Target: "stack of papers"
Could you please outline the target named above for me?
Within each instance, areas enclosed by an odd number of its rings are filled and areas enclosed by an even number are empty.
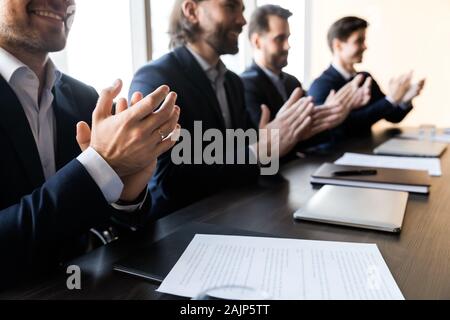
[[[340,300],[371,299],[403,300],[404,298],[390,272],[376,245],[370,244],[345,243],[252,237],[208,235],[196,235],[177,263],[159,288],[159,292],[186,297],[195,297],[208,289],[233,286],[248,287],[267,294],[270,299],[285,300],[313,299],[318,300],[327,299]]]
[[[346,153],[343,157],[337,160],[334,164],[342,165],[361,166],[385,168],[419,170],[427,170],[431,176],[440,176],[442,175],[440,159],[436,158],[401,157],[385,156],[370,155],[351,153]]]

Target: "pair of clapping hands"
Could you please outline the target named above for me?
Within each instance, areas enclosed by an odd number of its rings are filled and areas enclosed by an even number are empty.
[[[77,123],[77,141],[82,151],[90,147],[94,149],[111,167],[121,179],[124,184],[124,188],[120,200],[128,202],[134,202],[146,187],[153,174],[159,156],[170,149],[175,144],[177,131],[180,127],[178,123],[181,108],[175,105],[178,96],[166,86],[162,86],[146,97],[139,93],[133,94],[129,108],[127,100],[122,98],[117,101],[113,115],[113,101],[121,91],[122,82],[118,79],[113,86],[102,91],[92,117],[92,129],[84,122]]]
[[[425,85],[426,80],[423,79],[416,83],[412,83],[413,72],[411,70],[410,72],[391,79],[389,83],[389,89],[387,97],[394,105],[406,104],[407,105],[411,103],[413,99],[420,95]]]
[[[274,120],[270,123],[270,113],[269,109],[266,105],[262,105],[262,114],[260,124],[260,129],[277,130],[277,135],[272,135],[269,134],[264,136],[276,136],[278,141],[265,141],[272,146],[273,142],[278,144],[279,156],[284,156],[290,152],[299,142],[304,141],[324,131],[338,126],[344,121],[352,110],[359,108],[367,104],[370,100],[371,86],[372,80],[368,77],[362,86],[363,75],[359,75],[337,92],[331,91],[325,103],[320,106],[315,106],[312,97],[303,97],[304,93],[302,89],[298,88],[293,92],[288,100],[279,111]]]
[[[260,129],[277,129],[279,155],[283,156],[290,152],[299,142],[304,141],[324,131],[332,129],[342,124],[351,112],[367,105],[371,98],[372,77],[365,77],[359,73],[353,80],[348,83],[338,91],[332,90],[323,105],[315,106],[311,97],[303,97],[304,93],[301,88],[297,88],[290,97],[277,114],[274,120],[270,122],[270,112],[268,106],[262,105],[262,114],[260,124]],[[409,103],[420,94],[425,84],[425,79],[422,80],[415,84],[411,83],[413,73],[410,73],[394,78],[390,81],[388,97],[397,105],[403,103]],[[274,142],[269,141],[265,143],[270,144]]]

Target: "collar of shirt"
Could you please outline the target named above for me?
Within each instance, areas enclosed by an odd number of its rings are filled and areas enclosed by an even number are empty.
[[[344,69],[343,67],[338,64],[333,62],[332,65],[333,68],[337,70],[340,75],[346,80],[348,81],[349,80],[353,77],[356,76],[357,73],[351,74]]]
[[[283,73],[280,73],[280,75],[275,74],[275,73],[268,69],[262,66],[260,66],[261,68],[272,81],[278,82],[282,82],[283,80]]]
[[[7,51],[0,47],[0,61],[2,61],[0,64],[0,74],[8,83],[14,90],[18,89],[17,87],[21,85],[31,85],[39,87],[39,82],[34,72],[27,66],[22,62]],[[47,81],[45,85],[45,89],[51,90],[62,75],[60,71],[56,67],[53,62],[49,59],[46,67],[47,77]]]
[[[0,73],[15,93],[21,104],[36,143],[40,158],[45,178],[48,179],[56,172],[55,157],[55,143],[56,139],[55,120],[52,106],[54,98],[52,91],[55,84],[60,78],[61,74],[56,68],[52,61],[48,60],[46,67],[46,82],[43,87],[41,97],[39,97],[39,80],[37,76],[29,67],[2,48],[0,48]]]
[[[206,74],[208,78],[213,84],[215,86],[218,81],[224,81],[226,72],[228,71],[224,63],[220,60],[216,66],[211,65],[204,59],[192,49],[188,46],[187,47],[187,48],[194,57],[197,62],[198,62],[202,69]]]

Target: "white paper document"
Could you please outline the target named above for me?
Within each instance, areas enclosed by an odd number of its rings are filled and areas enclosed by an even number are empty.
[[[400,169],[421,170],[428,171],[431,176],[440,176],[442,175],[440,159],[438,158],[403,157],[387,156],[370,155],[351,153],[347,153],[334,163],[340,165],[361,166],[374,167],[387,168]]]
[[[209,289],[220,287],[236,286],[253,288],[262,293],[266,293],[270,299],[281,300],[321,300],[325,299],[338,300],[358,300],[362,299],[385,300],[403,300],[404,298],[390,272],[377,246],[373,244],[362,244],[252,237],[208,235],[196,235],[177,263],[159,288],[159,292],[192,298]]]

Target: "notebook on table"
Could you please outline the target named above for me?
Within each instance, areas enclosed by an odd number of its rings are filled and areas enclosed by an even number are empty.
[[[415,157],[439,157],[443,154],[447,147],[446,143],[435,142],[431,141],[419,140],[414,140],[402,139],[394,138],[384,143],[375,149],[374,153],[378,155],[406,156]]]
[[[311,183],[314,185],[335,185],[359,187],[403,191],[414,193],[429,194],[431,183],[431,179],[427,171],[399,169],[379,168],[360,166],[355,166],[339,165],[328,163],[324,163],[311,177]]]
[[[397,233],[401,231],[408,198],[407,192],[374,189],[333,186],[327,185],[317,192],[304,206],[294,213],[295,219],[361,228],[390,232]]]

